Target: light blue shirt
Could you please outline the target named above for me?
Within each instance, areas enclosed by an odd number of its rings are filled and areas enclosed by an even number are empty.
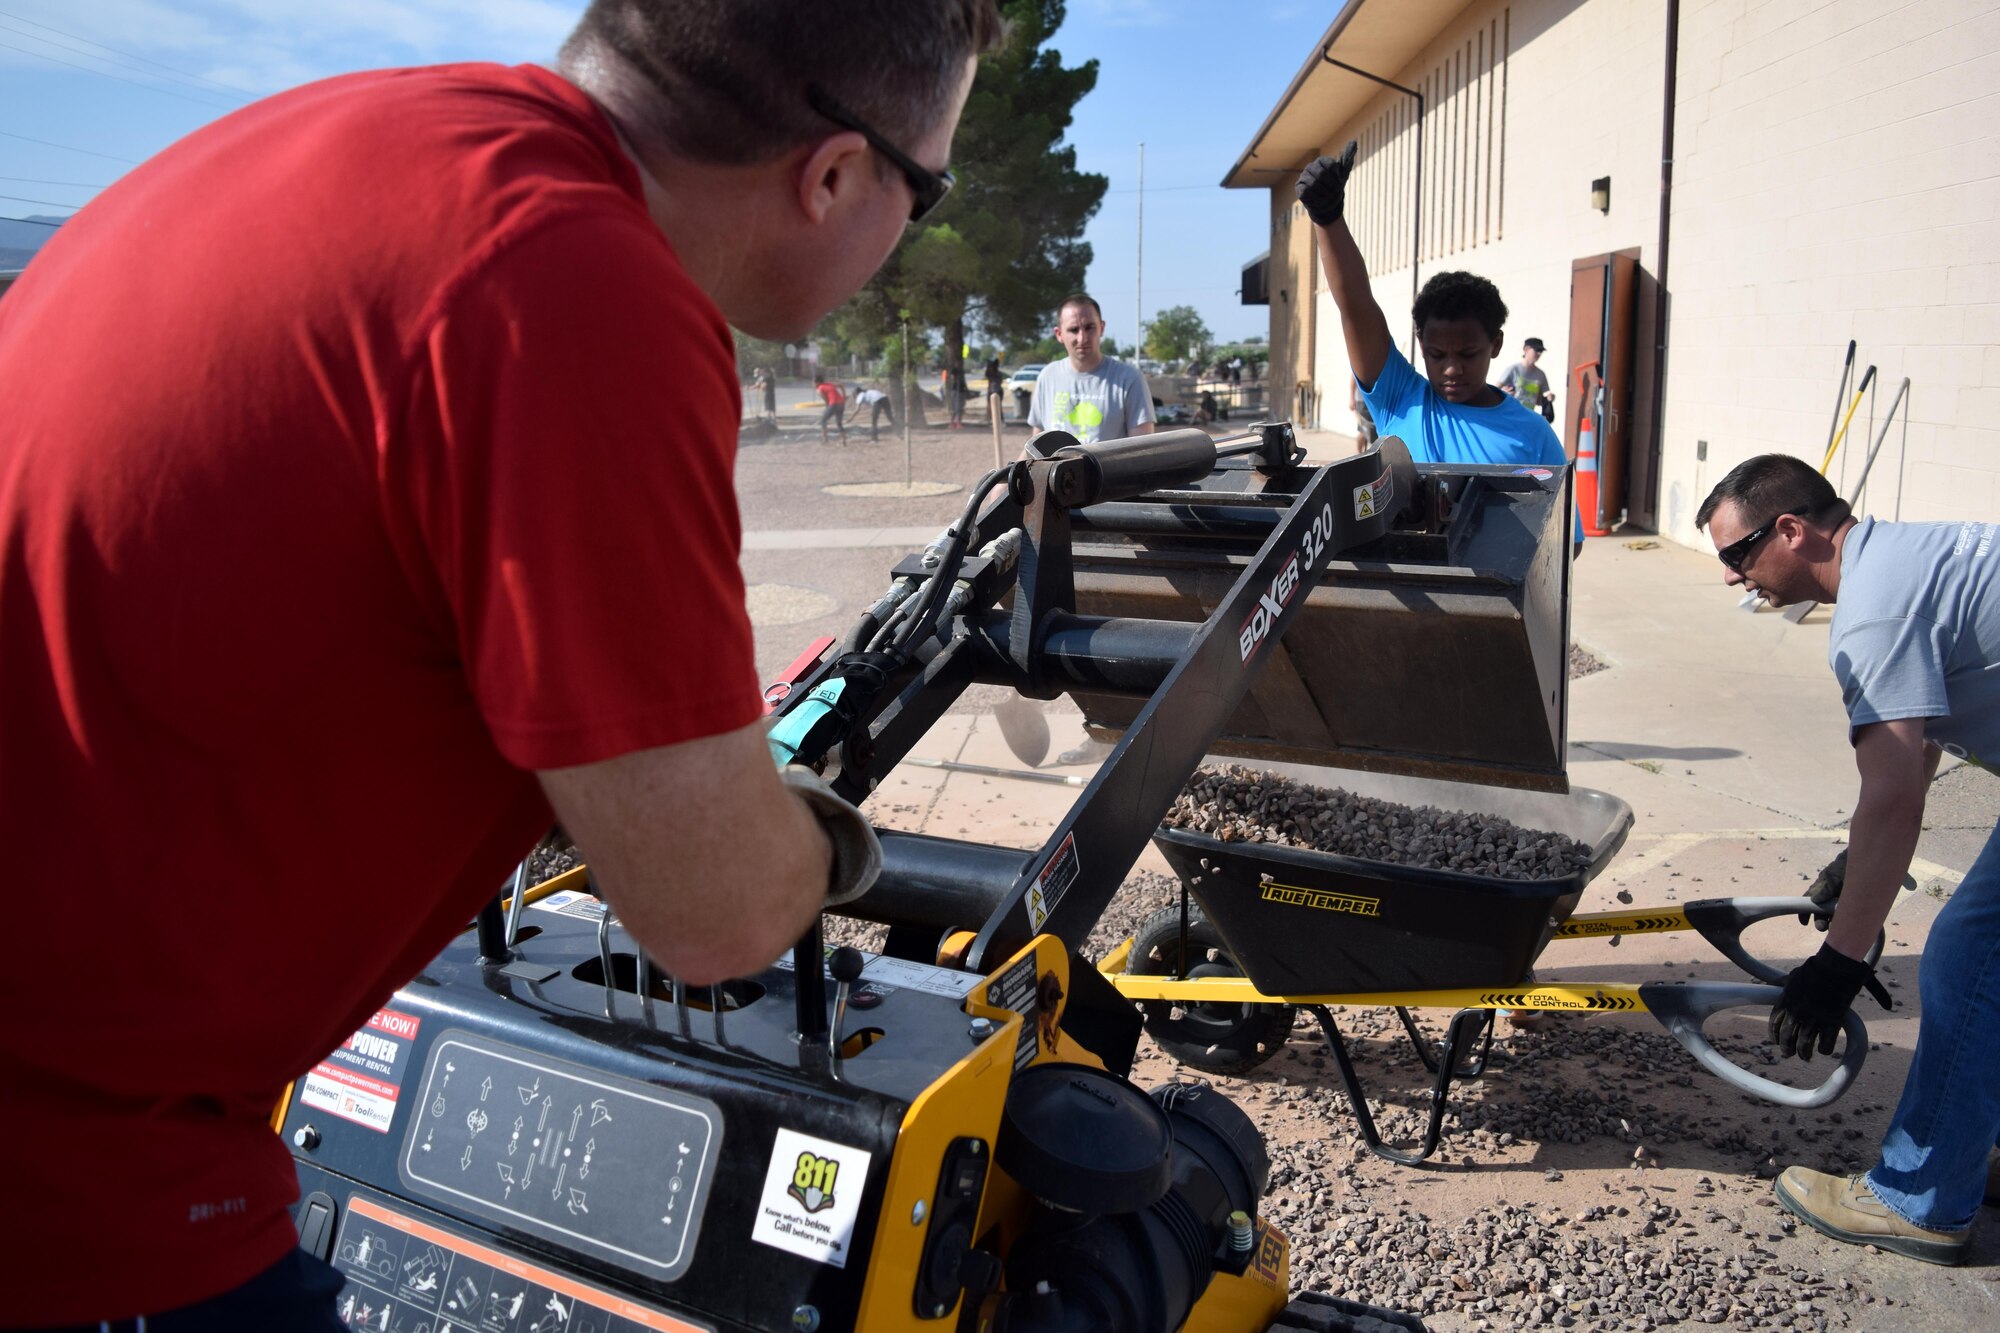
[[[1436,392],[1392,344],[1387,361],[1372,387],[1361,390],[1380,436],[1396,436],[1404,442],[1414,462],[1545,466],[1559,469],[1569,465],[1564,449],[1548,422],[1517,399],[1503,394],[1501,403],[1488,407],[1454,404]],[[1573,518],[1573,541],[1584,540],[1579,512]]]
[[[1843,692],[1851,729],[1882,721],[1923,718],[1926,738],[1952,754],[1992,771],[2000,771],[2000,560],[2000,526],[1982,522],[1883,523],[1868,517],[1849,530],[1842,546],[1838,598],[1830,629],[1829,661]]]

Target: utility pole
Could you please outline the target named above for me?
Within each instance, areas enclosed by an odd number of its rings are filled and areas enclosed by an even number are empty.
[[[911,411],[914,383],[911,377],[908,332],[909,313],[906,309],[899,311],[901,325],[903,360],[903,431],[905,439],[906,465],[906,492],[913,486],[913,463],[911,421]]]
[[[1143,228],[1144,168],[1144,141],[1139,142],[1138,185],[1137,268],[1135,279],[1135,294],[1134,351],[1132,359],[1136,362],[1143,343]]]

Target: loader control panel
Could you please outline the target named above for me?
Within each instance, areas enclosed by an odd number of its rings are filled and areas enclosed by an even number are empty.
[[[855,1326],[892,1161],[909,1107],[947,1072],[977,1054],[1005,1075],[1016,1059],[1012,1031],[964,1012],[980,976],[863,954],[860,979],[825,985],[845,998],[843,1030],[804,1041],[797,1033],[793,960],[723,987],[680,987],[641,964],[634,945],[593,896],[563,890],[526,909],[514,957],[505,967],[482,961],[470,930],[296,1087],[281,1128],[299,1167],[301,1238],[348,1279],[337,1306],[350,1327],[385,1333],[625,1333],[629,1330],[789,1328],[810,1309],[827,1329]],[[928,1208],[949,1146],[942,1140],[923,1173]],[[899,1304],[910,1309],[920,1277],[913,1266]]]
[[[611,1078],[455,1030],[434,1043],[398,1164],[400,1178],[413,1195],[465,1208],[483,1218],[671,1280],[685,1272],[720,1142],[721,1110],[708,1099]]]

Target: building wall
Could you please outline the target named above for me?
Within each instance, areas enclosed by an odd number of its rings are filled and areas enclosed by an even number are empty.
[[[1637,319],[1634,441],[1659,440],[1658,526],[1665,536],[1706,550],[1691,516],[1708,489],[1737,461],[1771,450],[1821,460],[1847,340],[1879,374],[1828,474],[1847,495],[1902,378],[1912,381],[1905,414],[1886,436],[1860,510],[1918,521],[2000,515],[2000,160],[2000,4],[1993,0],[1912,0],[1891,10],[1875,0],[1682,0],[1678,52],[1663,431],[1653,427],[1654,307],[1645,283]],[[1499,374],[1527,335],[1543,337],[1551,365],[1568,367],[1569,267],[1578,258],[1636,248],[1642,274],[1657,275],[1666,6],[1652,0],[1485,0],[1468,8],[1401,70],[1374,72],[1426,92],[1424,237],[1418,277],[1464,267],[1494,279],[1511,309]],[[1410,99],[1385,88],[1348,124],[1326,126],[1321,151],[1361,141],[1348,212],[1399,346],[1410,353]],[[1318,391],[1318,426],[1349,431],[1347,350],[1305,241],[1312,233],[1285,180],[1272,188],[1273,258],[1286,254],[1292,307],[1312,289],[1310,328],[1273,295],[1273,338],[1288,350],[1283,366]],[[1591,180],[1611,177],[1609,213],[1589,206]]]
[[[1576,259],[1635,247],[1646,272],[1656,265],[1665,13],[1656,0],[1488,0],[1471,6],[1404,68],[1384,76],[1426,94],[1420,282],[1445,269],[1466,268],[1494,279],[1511,311],[1496,379],[1530,335],[1546,342],[1545,366],[1568,366],[1570,265]],[[1374,292],[1405,355],[1411,354],[1413,99],[1385,88],[1348,124],[1329,127],[1321,148],[1334,152],[1351,137],[1361,142],[1347,211],[1374,278]],[[1321,426],[1351,430],[1346,388],[1351,372],[1332,299],[1322,293],[1315,308],[1319,331],[1313,376],[1322,388]],[[1638,403],[1651,402],[1651,303],[1640,312]],[[1612,179],[1611,208],[1607,214],[1590,207],[1590,183],[1603,175]],[[1290,182],[1273,194],[1289,200]]]
[[[1288,183],[1271,193],[1271,240],[1269,278],[1270,358],[1267,368],[1273,414],[1307,426],[1314,424],[1317,411],[1313,394],[1314,331],[1311,313],[1320,283],[1311,230]]]
[[[1672,303],[1661,517],[1664,534],[1707,549],[1691,518],[1708,489],[1735,463],[1762,452],[1787,452],[1819,462],[1828,436],[1846,343],[1858,342],[1857,364],[1878,367],[1877,422],[1907,375],[1907,457],[1901,423],[1892,428],[1869,480],[1862,511],[1910,520],[2000,517],[2000,66],[2000,7],[1971,0],[1917,0],[1891,8],[1870,0],[1683,0],[1669,283]],[[1828,475],[1848,495],[1865,459],[1870,405],[1865,401]]]

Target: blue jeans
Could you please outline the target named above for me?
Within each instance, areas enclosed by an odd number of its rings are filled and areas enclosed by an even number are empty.
[[[1877,1199],[1915,1226],[1952,1232],[1970,1227],[1982,1202],[1988,1155],[2000,1138],[2000,828],[1996,828],[1968,874],[1935,920],[1920,961],[1919,980],[1921,1008],[1919,1036],[1905,1087],[1868,1182]]]

